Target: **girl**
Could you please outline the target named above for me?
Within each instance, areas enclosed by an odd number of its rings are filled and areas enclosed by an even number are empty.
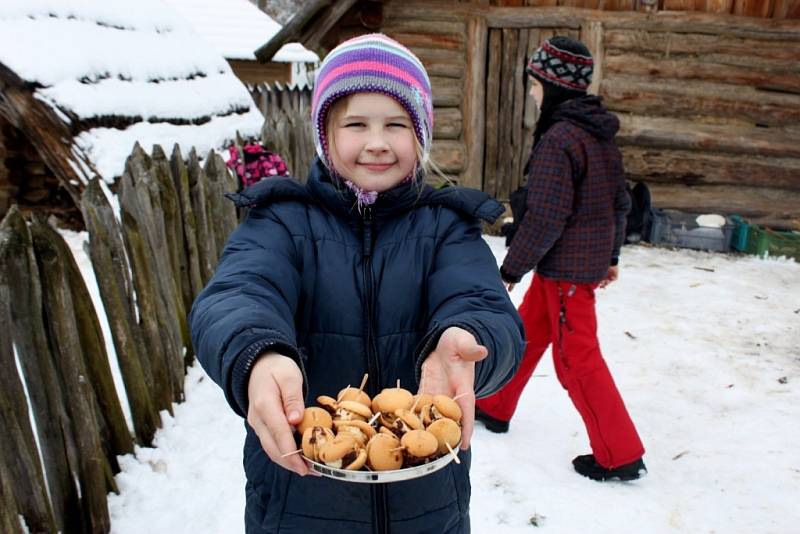
[[[584,421],[593,452],[573,459],[576,472],[599,481],[612,479],[633,480],[645,473],[643,445],[599,349],[595,308],[595,289],[612,283],[618,277],[618,260],[630,203],[626,190],[621,155],[613,139],[620,126],[617,118],[603,107],[600,97],[586,95],[593,71],[592,56],[584,44],[567,37],[557,36],[548,40],[534,53],[526,69],[531,81],[531,94],[541,111],[536,127],[528,181],[527,210],[512,241],[500,272],[510,291],[530,269],[537,271],[520,307],[528,342],[519,372],[500,392],[477,402],[477,415],[492,432],[506,432],[522,392],[547,347],[551,345],[556,374]]]
[[[429,157],[433,119],[430,83],[421,62],[408,50],[386,36],[375,34],[352,39],[335,48],[321,64],[314,91],[311,113],[318,156],[305,186],[286,178],[261,182],[235,197],[239,206],[252,206],[247,218],[230,238],[213,278],[196,300],[190,317],[193,339],[201,365],[223,389],[232,408],[248,420],[243,462],[246,473],[246,529],[248,533],[306,533],[327,532],[370,533],[406,532],[469,533],[469,443],[473,425],[475,396],[493,393],[513,375],[522,353],[521,323],[503,287],[493,255],[481,237],[479,219],[494,221],[504,209],[482,192],[454,187],[436,190],[424,183]],[[306,401],[360,382],[368,372],[367,390],[372,395],[399,382],[409,389],[456,396],[464,414],[461,462],[416,480],[383,485],[357,484],[311,476],[299,455],[284,455],[296,449],[292,426],[300,421]]]

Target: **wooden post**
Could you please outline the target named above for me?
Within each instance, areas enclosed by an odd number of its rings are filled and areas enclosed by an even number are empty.
[[[204,287],[203,274],[201,267],[201,260],[197,242],[198,229],[195,214],[192,206],[188,172],[181,154],[179,145],[175,144],[170,159],[171,172],[180,208],[180,213],[183,224],[183,250],[186,257],[186,263],[187,267],[185,276],[188,280],[190,289],[187,295],[184,289],[184,300],[186,304],[186,309],[189,310],[194,299]]]
[[[81,207],[89,236],[90,256],[95,272],[105,274],[97,277],[100,294],[108,319],[132,415],[137,442],[144,445],[150,445],[160,420],[151,395],[153,383],[131,301],[132,284],[128,275],[128,265],[119,225],[97,177],[88,183],[82,198]]]
[[[113,379],[103,335],[94,305],[79,268],[65,242],[46,222],[35,218],[31,229],[43,234],[50,233],[49,241],[58,253],[68,281],[81,348],[81,352],[91,385],[98,404],[101,435],[108,459],[115,471],[119,471],[116,456],[133,453],[133,440],[124,416],[118,394]]]
[[[36,221],[30,228],[42,286],[43,302],[50,340],[61,385],[62,400],[69,417],[69,423],[64,429],[63,439],[67,442],[69,466],[73,478],[80,489],[81,524],[85,532],[109,532],[110,526],[106,496],[107,491],[105,474],[108,462],[102,450],[94,408],[94,392],[82,355],[83,350],[75,317],[69,280],[65,264],[71,260],[71,254],[60,236],[42,221]]]
[[[500,125],[498,116],[500,107],[500,83],[502,63],[502,30],[494,29],[489,30],[488,71],[486,82],[486,102],[485,141],[484,179],[483,190],[490,195],[496,196],[498,181],[497,165],[498,161],[499,139],[498,133]]]
[[[19,485],[18,503],[24,515],[34,524],[38,525],[44,533],[50,531],[53,521],[57,530],[71,529],[80,524],[74,513],[78,508],[78,496],[68,469],[67,453],[63,436],[64,427],[68,424],[46,329],[43,318],[42,293],[31,237],[26,224],[16,206],[12,206],[0,226],[0,287],[4,287],[8,298],[3,298],[2,303],[15,303],[9,309],[11,326],[2,332],[11,332],[26,383],[32,385],[28,389],[39,440],[53,512],[47,512],[47,497],[41,477],[37,473],[39,465],[34,446],[24,445],[25,427],[30,425],[30,419],[17,414],[18,439],[23,438],[11,453],[12,462],[6,464]],[[13,371],[6,369],[3,375]]]
[[[200,261],[200,270],[204,286],[208,282],[213,274],[215,264],[218,256],[214,234],[213,222],[209,220],[208,211],[208,195],[207,190],[208,186],[207,179],[200,165],[196,151],[193,147],[189,155],[189,159],[187,167],[189,188],[192,208],[195,218],[197,232],[196,237]]]
[[[19,519],[20,512],[13,491],[14,487],[11,474],[0,457],[0,531],[10,534],[24,534]],[[53,524],[52,528],[56,528]]]
[[[163,312],[161,308],[162,304],[156,283],[157,271],[147,239],[144,216],[136,198],[137,194],[130,172],[126,170],[121,178],[118,195],[120,203],[124,241],[131,267],[138,311],[138,325],[145,349],[144,355],[148,364],[153,382],[153,399],[158,410],[166,409],[172,414],[172,404],[175,394],[171,371],[167,361],[171,346],[169,332],[164,332],[161,322]]]
[[[469,19],[467,26],[467,47],[470,52],[466,54],[467,60],[465,75],[465,84],[464,97],[462,103],[463,115],[463,138],[466,145],[468,155],[463,176],[462,185],[482,189],[484,176],[483,167],[486,114],[486,65],[488,45],[488,30],[485,19],[481,17],[474,17]]]

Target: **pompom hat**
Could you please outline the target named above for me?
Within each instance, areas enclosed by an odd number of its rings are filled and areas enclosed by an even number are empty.
[[[326,120],[331,107],[338,99],[356,93],[380,93],[395,99],[408,113],[412,121],[415,134],[423,149],[423,160],[427,159],[430,152],[433,123],[433,107],[430,81],[423,65],[411,51],[386,35],[376,33],[361,36],[345,41],[332,50],[324,59],[317,73],[311,108],[315,145],[317,153],[328,168],[333,169],[328,151]]]
[[[537,78],[540,82],[549,83],[565,89],[586,92],[591,83],[593,71],[593,59],[588,49],[580,42],[565,36],[556,36],[545,41],[533,54],[526,68],[528,74]]]

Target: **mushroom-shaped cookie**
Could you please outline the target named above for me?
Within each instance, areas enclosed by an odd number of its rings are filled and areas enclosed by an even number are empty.
[[[367,454],[366,449],[358,445],[358,443],[355,438],[348,434],[344,435],[340,434],[320,448],[318,458],[329,467],[351,470],[357,470],[362,468],[366,462]]]
[[[430,433],[436,437],[438,444],[437,454],[442,455],[448,453],[450,449],[454,449],[461,439],[461,429],[459,425],[451,419],[443,417],[431,423],[426,429]]]
[[[321,395],[317,397],[317,404],[332,415],[334,415],[338,406],[338,402],[332,397],[325,395]]]
[[[427,405],[433,404],[433,395],[426,393],[419,393],[414,396],[414,402],[412,408],[415,413],[420,414],[423,408]]]
[[[416,465],[425,463],[438,452],[438,440],[434,435],[425,430],[412,430],[403,435],[401,439],[401,444],[405,452],[405,457],[407,465]]]
[[[368,421],[372,415],[370,408],[359,402],[355,401],[342,401],[339,402],[334,415],[334,420],[345,421],[359,420]]]
[[[332,428],[332,419],[330,414],[324,409],[317,407],[307,407],[304,411],[303,418],[297,426],[297,431],[302,435],[304,434],[306,429],[310,427],[318,426],[326,428]]]
[[[319,458],[319,450],[328,442],[334,440],[334,434],[332,430],[324,427],[314,426],[306,429],[302,437],[302,447],[303,455],[312,460],[317,461]]]
[[[423,425],[421,420],[413,411],[404,409],[399,409],[395,411],[395,419],[391,429],[396,435],[401,436],[411,430],[423,429]]]
[[[354,436],[361,446],[365,446],[368,441],[376,434],[376,430],[365,421],[357,420],[344,421],[334,420],[334,425],[339,435],[346,433],[350,433]]]
[[[338,393],[337,398],[339,402],[344,401],[355,401],[360,403],[369,408],[372,406],[372,401],[367,393],[357,388],[352,387],[348,387],[343,389]]]
[[[399,388],[385,388],[376,398],[378,411],[381,411],[381,421],[383,425],[392,428],[396,416],[396,410],[409,410],[413,404],[414,400],[413,396],[407,389]]]
[[[458,404],[451,398],[442,394],[433,396],[433,403],[424,407],[421,413],[423,422],[426,426],[430,424],[434,421],[443,417],[451,419],[460,424],[462,412]]]
[[[382,433],[377,433],[369,442],[367,446],[367,463],[370,468],[375,471],[381,471],[401,469],[403,461],[403,456],[399,440],[393,435]]]

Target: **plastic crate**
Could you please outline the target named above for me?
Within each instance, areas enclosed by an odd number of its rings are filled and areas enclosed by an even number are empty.
[[[726,223],[720,228],[702,227],[697,224],[696,219],[699,214],[686,213],[675,210],[653,210],[653,221],[650,234],[650,242],[657,245],[664,245],[702,250],[725,252],[730,250],[732,236],[734,225],[730,218],[726,218]]]
[[[800,262],[800,232],[794,231],[778,231],[760,227],[756,225],[751,225],[746,245],[745,252],[759,256],[790,257]]]

